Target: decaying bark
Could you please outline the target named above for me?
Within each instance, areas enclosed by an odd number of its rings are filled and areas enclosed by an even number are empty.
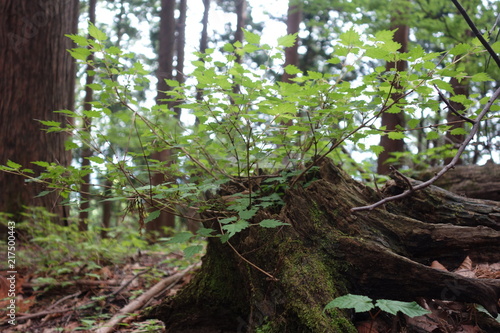
[[[500,280],[473,279],[428,267],[433,260],[438,260],[448,267],[458,266],[467,254],[475,262],[500,260],[500,203],[463,198],[432,186],[405,199],[371,211],[352,213],[351,208],[372,203],[389,193],[396,193],[403,190],[393,180],[379,193],[353,180],[329,161],[325,159],[317,170],[312,171],[293,189],[287,190],[282,197],[286,205],[259,212],[253,222],[268,218],[276,218],[291,225],[273,229],[251,227],[231,237],[230,244],[221,244],[218,239],[209,239],[208,245],[202,268],[193,281],[174,298],[151,310],[148,316],[165,321],[169,332],[252,332],[265,325],[268,332],[357,332],[350,322],[349,312],[335,311],[322,312],[324,307],[331,299],[349,292],[377,298],[411,301],[419,297],[454,300],[482,304],[492,315],[499,311]],[[219,229],[215,215],[204,226]],[[267,276],[241,259],[240,255],[272,276]]]
[[[467,197],[481,199],[500,201],[500,165],[489,162],[482,166],[473,165],[461,166],[456,166],[454,169],[450,170],[437,181],[435,185],[450,191]],[[425,172],[421,172],[413,177],[424,181],[430,179],[437,170],[432,169]]]

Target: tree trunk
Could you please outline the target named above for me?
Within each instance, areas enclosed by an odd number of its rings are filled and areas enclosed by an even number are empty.
[[[347,313],[339,310],[323,312],[324,306],[335,297],[348,293],[363,294],[373,298],[412,301],[419,297],[454,300],[482,304],[492,315],[499,311],[500,280],[466,278],[456,274],[428,267],[434,259],[449,267],[458,266],[467,255],[475,262],[496,262],[500,260],[500,203],[467,199],[432,186],[401,201],[388,203],[384,208],[352,213],[351,208],[372,203],[384,196],[404,190],[391,180],[381,192],[377,192],[352,179],[328,160],[323,160],[316,171],[309,172],[304,178],[302,184],[281,194],[285,205],[258,212],[252,222],[257,223],[263,219],[276,218],[291,225],[273,229],[252,226],[238,233],[229,240],[229,244],[223,244],[216,238],[209,238],[201,270],[190,284],[173,298],[152,309],[146,316],[164,320],[169,332],[254,332],[256,328],[265,324],[268,332],[356,332]],[[217,216],[205,213],[206,226],[220,231]]]
[[[82,183],[80,186],[80,201],[79,224],[79,230],[83,231],[88,229],[87,221],[88,223],[91,196],[90,193],[90,173],[86,173],[82,178]],[[94,82],[95,75],[90,72],[94,70],[93,65],[88,64],[86,71],[86,81],[84,103],[83,108],[86,112],[92,110],[93,94],[93,90],[88,86]],[[90,161],[88,158],[92,156],[93,152],[89,146],[83,145],[81,151],[81,170],[84,171],[90,167]],[[96,4],[97,0],[89,0],[89,8],[88,10],[89,22],[95,25],[96,19]],[[92,123],[92,118],[88,117],[83,117],[83,126],[84,132],[88,134],[90,138]],[[94,63],[94,54],[90,53],[87,57],[87,63]],[[86,38],[91,39],[90,33]]]
[[[464,121],[462,118],[451,110],[448,110],[447,115],[447,123],[451,125],[451,128],[447,131],[446,136],[446,144],[452,143],[455,149],[456,149],[462,144],[465,138],[464,134],[453,135],[451,131],[458,128],[465,128]],[[468,96],[468,85],[465,80],[460,81],[454,77],[450,79],[450,84],[453,88],[453,96],[460,95]],[[461,103],[450,101],[450,104],[457,113],[462,114],[465,108]],[[449,157],[444,160],[445,165],[450,163],[453,157]],[[463,164],[462,158],[456,164]]]
[[[157,80],[158,78],[157,89],[158,93],[156,99],[157,104],[169,104],[164,100],[168,97],[166,93],[169,89],[168,85],[166,84],[165,79],[173,79],[173,67],[175,44],[175,12],[176,0],[162,0],[162,5],[160,21],[159,48],[159,64],[157,72]],[[161,211],[160,216],[152,221],[146,224],[146,230],[149,232],[157,232],[162,236],[168,235],[164,230],[165,227],[173,228],[175,225],[175,216],[169,212],[165,211]],[[168,149],[152,153],[152,158],[164,163],[167,167],[172,161],[172,152]],[[158,171],[152,176],[151,183],[154,185],[159,185],[169,181],[169,175],[164,172]],[[169,121],[169,119],[162,119],[165,121]]]
[[[377,173],[382,174],[389,174],[391,165],[386,161],[392,157],[392,153],[401,152],[405,151],[405,145],[404,140],[397,140],[391,139],[386,135],[381,136],[380,144],[385,150],[378,156],[377,167]],[[390,30],[397,29],[394,35],[394,41],[400,44],[401,46],[398,52],[403,53],[407,52],[409,39],[409,26],[403,23],[406,13],[396,10],[394,15],[391,19],[391,25]],[[405,127],[404,111],[402,110],[398,113],[390,113],[384,112],[381,117],[381,125],[386,127],[384,128],[389,131]],[[407,71],[407,62],[402,60],[395,62],[388,62],[386,65],[386,70],[390,71],[395,68],[397,72]],[[393,83],[393,89],[399,91],[391,94],[391,99],[397,102],[403,97],[402,87],[396,77]],[[399,163],[393,163],[396,168]]]
[[[55,110],[73,109],[74,99],[75,65],[67,50],[74,47],[65,34],[73,34],[77,33],[78,11],[78,0],[52,1],[4,0],[0,3],[0,69],[1,76],[0,89],[2,96],[0,103],[0,164],[4,164],[11,160],[39,173],[42,169],[29,163],[35,161],[54,162],[63,165],[69,165],[71,157],[64,147],[66,136],[58,133],[46,133],[38,120],[48,120],[60,122],[64,126],[68,120],[62,113],[54,113]],[[0,177],[0,211],[13,213],[13,219],[18,220],[24,205],[41,206],[58,215],[56,220],[61,221],[68,215],[67,207],[60,206],[61,198],[57,191],[38,198],[33,198],[46,188],[36,183],[25,183],[24,178],[1,172]]]
[[[287,34],[289,35],[294,34],[299,32],[300,24],[302,21],[302,10],[301,5],[298,1],[294,0],[289,0],[288,8],[286,26],[287,24]],[[285,50],[285,62],[284,67],[289,65],[293,65],[299,68],[299,56],[298,51],[299,43],[299,39],[297,36],[297,42],[291,47],[287,47]],[[296,75],[291,75],[284,71],[282,79],[283,82],[291,83],[290,79],[296,77]]]

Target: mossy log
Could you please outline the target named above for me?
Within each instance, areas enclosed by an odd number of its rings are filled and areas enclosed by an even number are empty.
[[[253,226],[233,236],[225,245],[217,239],[209,239],[202,267],[193,280],[175,297],[150,310],[147,316],[165,321],[168,332],[184,333],[239,332],[284,332],[356,332],[347,311],[323,311],[324,306],[335,297],[348,293],[362,294],[377,299],[389,299],[411,301],[419,297],[454,300],[480,304],[493,314],[499,311],[500,280],[473,279],[428,267],[433,260],[438,260],[449,267],[458,266],[467,255],[475,262],[498,262],[500,258],[500,203],[464,198],[432,186],[407,198],[370,211],[351,212],[351,208],[373,203],[388,193],[402,192],[396,183],[391,180],[380,193],[352,179],[330,161],[324,160],[316,171],[310,173],[283,196],[285,204],[279,211],[261,211],[254,218],[254,222],[269,218],[276,218],[291,225],[273,229]],[[212,216],[206,227],[219,228],[216,216]]]

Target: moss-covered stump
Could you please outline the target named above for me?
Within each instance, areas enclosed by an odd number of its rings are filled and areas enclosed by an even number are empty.
[[[228,244],[221,244],[218,239],[210,239],[201,269],[191,283],[174,298],[149,311],[148,316],[165,321],[168,332],[281,332],[356,332],[346,311],[323,311],[324,306],[335,297],[349,292],[380,298],[411,301],[418,297],[455,300],[481,304],[492,314],[497,313],[500,294],[500,281],[472,279],[428,267],[431,261],[438,260],[449,265],[458,265],[468,254],[474,262],[485,260],[500,261],[500,203],[460,198],[438,188],[429,188],[410,197],[375,210],[352,213],[351,208],[372,203],[388,193],[403,191],[393,182],[388,184],[382,193],[378,193],[350,178],[327,159],[304,182],[287,191],[284,197],[285,204],[277,215],[262,210],[254,218],[254,222],[269,218],[276,218],[291,225],[273,229],[250,227],[232,237]],[[206,227],[219,228],[216,216],[212,216]]]

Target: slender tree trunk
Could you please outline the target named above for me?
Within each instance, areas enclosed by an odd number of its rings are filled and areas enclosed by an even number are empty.
[[[301,3],[296,0],[289,0],[287,19],[287,34],[294,34],[299,32],[300,24],[302,20],[302,12]],[[299,61],[298,48],[299,44],[297,37],[297,42],[291,47],[285,48],[285,62],[284,66],[293,65],[299,68]],[[289,80],[297,75],[291,75],[285,72],[283,75],[282,80],[284,82],[292,82]]]
[[[185,31],[186,27],[187,5],[187,0],[180,0],[179,5],[179,17],[177,21],[176,28],[177,33],[176,40],[176,68],[175,66],[176,74],[176,79],[179,83],[183,83],[185,81],[184,76],[184,69],[185,47]],[[175,111],[177,120],[180,120],[181,113],[181,109],[175,106]],[[176,105],[181,102],[175,102]]]
[[[377,172],[380,174],[388,174],[390,171],[390,165],[386,162],[392,155],[392,153],[405,151],[405,145],[404,140],[394,140],[385,135],[381,137],[380,144],[385,150],[379,155],[378,160]],[[398,52],[402,53],[407,52],[408,48],[409,34],[409,26],[403,23],[403,15],[399,14],[392,18],[390,30],[397,29],[394,36],[394,41],[398,42],[401,46]],[[393,130],[399,127],[404,128],[405,126],[404,112],[402,109],[400,113],[383,113],[381,119],[381,125],[385,126],[386,130]],[[407,61],[397,61],[396,63],[392,62],[388,62],[386,65],[386,70],[391,70],[395,68],[397,73],[407,70]],[[401,99],[403,95],[403,92],[396,92],[391,95],[392,100],[397,101]],[[396,79],[393,85],[393,90],[399,90],[402,88]],[[393,163],[395,167],[398,167],[397,163]]]
[[[64,165],[69,165],[71,158],[70,153],[65,150],[64,143],[67,135],[44,132],[38,120],[48,120],[60,122],[63,126],[69,121],[64,115],[52,111],[64,109],[73,109],[74,99],[75,65],[67,50],[75,46],[64,35],[77,33],[78,11],[78,0],[52,1],[2,0],[0,4],[0,81],[1,97],[0,102],[0,165],[11,160],[33,170],[37,175],[42,169],[29,163],[35,161],[53,162]],[[58,215],[56,220],[63,221],[68,215],[67,207],[60,206],[62,199],[56,191],[36,199],[35,196],[46,188],[36,183],[25,183],[23,178],[0,172],[0,211],[13,213],[13,219],[18,220],[24,206],[41,206]]]
[[[110,228],[111,224],[111,219],[113,207],[113,202],[108,200],[109,201],[103,201],[102,204],[102,221],[101,225],[103,229],[101,229],[100,236],[101,234],[101,238],[107,238],[107,229]],[[105,185],[104,197],[107,198],[111,197],[111,191],[113,184],[111,180],[106,178]]]
[[[164,79],[173,79],[173,67],[175,43],[175,14],[176,0],[162,0],[162,7],[160,15],[159,56],[159,63],[157,73],[157,77],[158,81],[157,86],[158,93],[156,99],[157,104],[168,104],[165,100],[167,97],[166,92],[170,89]],[[175,224],[175,216],[167,211],[162,211],[159,217],[145,225],[148,232],[152,231],[159,232],[160,235],[166,235],[164,231],[164,227],[174,228]],[[172,162],[171,157],[172,153],[170,149],[166,149],[152,154],[152,158],[164,163],[166,168]],[[169,181],[169,175],[165,172],[157,171],[152,177],[151,181],[152,185],[159,185]]]
[[[243,32],[243,28],[245,27],[247,20],[247,0],[236,0],[236,6],[237,22],[236,29],[234,33],[234,42],[243,42],[244,35]],[[237,54],[238,62],[241,62],[241,57]]]
[[[200,41],[199,52],[205,52],[208,47],[208,23],[210,7],[211,0],[203,0],[204,8],[202,23],[203,28],[202,29]],[[196,99],[197,101],[201,101],[203,97],[203,89],[198,89],[196,95]],[[199,125],[199,121],[198,117],[196,117],[195,124],[197,126]]]
[[[456,149],[464,140],[466,136],[462,134],[456,135],[452,135],[451,131],[458,128],[464,128],[464,122],[462,118],[461,118],[451,110],[448,110],[447,117],[447,121],[451,126],[451,127],[446,134],[446,143],[452,143]],[[453,95],[463,95],[468,96],[468,86],[464,79],[461,83],[454,77],[450,79],[450,83],[453,88]],[[450,101],[450,105],[454,108],[453,109],[459,113],[465,109],[465,108],[461,103]],[[450,158],[446,158],[444,163],[446,164],[451,163],[452,157],[448,157]],[[464,162],[460,159],[457,164],[461,164]]]
[[[80,201],[79,224],[79,230],[83,231],[88,229],[87,223],[88,221],[91,197],[90,192],[90,174],[87,174],[82,177],[83,182],[80,188]],[[93,91],[88,85],[94,83],[94,75],[90,72],[95,68],[89,64],[86,71],[86,81],[84,102],[83,109],[88,112],[92,109]],[[84,145],[82,148],[81,157],[81,169],[86,171],[90,166],[90,161],[88,158],[93,155],[92,151],[89,146]],[[95,25],[96,19],[96,4],[97,0],[89,0],[89,8],[88,10],[89,22]],[[88,133],[90,138],[92,120],[90,117],[83,117],[83,126],[84,132]],[[94,54],[90,53],[87,58],[87,62],[89,63],[93,62]],[[87,38],[91,39],[92,38],[89,34]]]

